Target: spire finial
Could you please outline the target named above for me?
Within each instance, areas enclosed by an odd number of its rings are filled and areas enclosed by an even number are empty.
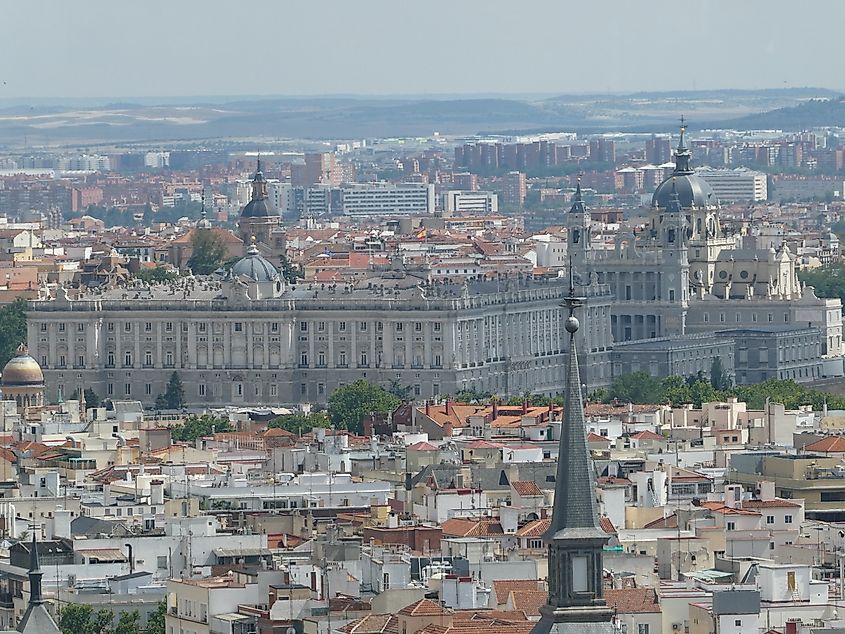
[[[576,189],[575,193],[573,197],[573,203],[569,213],[586,213],[586,207],[583,201],[582,191],[581,186],[581,175],[579,174],[577,178],[577,182]]]
[[[679,175],[688,175],[694,173],[690,166],[691,153],[686,144],[685,134],[687,129],[687,122],[682,114],[680,121],[680,136],[675,155],[675,167],[674,174]]]

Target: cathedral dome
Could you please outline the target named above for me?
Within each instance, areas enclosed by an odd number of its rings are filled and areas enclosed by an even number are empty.
[[[705,180],[695,174],[687,175],[680,175],[674,174],[663,181],[654,192],[651,206],[663,209],[668,208],[673,196],[673,185],[677,192],[681,209],[713,207],[717,204],[717,200],[711,187]]]
[[[718,201],[710,185],[702,178],[695,173],[690,164],[692,156],[690,151],[685,142],[685,127],[682,122],[679,144],[675,156],[675,168],[671,176],[663,180],[654,192],[652,200],[652,207],[664,209],[668,208],[676,195],[682,209],[699,208],[710,208],[718,205]]]
[[[11,359],[4,367],[0,379],[0,385],[7,387],[40,386],[44,384],[44,376],[41,368],[37,361],[30,355],[26,346],[22,344],[18,347],[16,356]]]
[[[230,271],[231,278],[244,277],[256,282],[278,281],[279,277],[279,272],[268,260],[261,256],[254,240],[248,249],[245,257],[241,259],[233,265]]]

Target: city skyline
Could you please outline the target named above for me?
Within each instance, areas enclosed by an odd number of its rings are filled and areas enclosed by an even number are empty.
[[[281,4],[255,1],[238,14],[223,2],[129,5],[91,2],[82,24],[73,5],[49,5],[49,11],[32,4],[7,6],[7,24],[25,24],[34,11],[39,13],[39,46],[33,46],[28,29],[11,29],[0,46],[7,63],[0,65],[0,101],[41,98],[169,97],[271,95],[411,95],[415,96],[614,93],[744,88],[751,89],[804,87],[843,89],[834,71],[838,55],[836,38],[815,37],[813,46],[785,46],[795,34],[795,24],[830,24],[845,18],[845,6],[829,2],[807,6],[786,2],[708,3],[704,5],[679,5],[665,1],[649,4],[611,3],[614,7],[533,2],[517,11],[503,2],[449,4],[440,0],[415,6],[376,0],[366,3],[321,3],[289,2]],[[763,27],[762,36],[748,35]]]

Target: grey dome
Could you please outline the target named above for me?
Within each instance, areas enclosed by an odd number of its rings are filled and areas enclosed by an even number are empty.
[[[255,199],[251,200],[246,204],[241,213],[241,218],[269,217],[279,215],[271,209],[266,198],[262,199]]]
[[[654,192],[652,200],[652,207],[667,209],[672,203],[675,207],[679,203],[681,209],[714,207],[718,205],[718,201],[711,187],[704,179],[697,175],[691,166],[692,153],[686,145],[685,136],[686,128],[682,117],[679,143],[675,155],[675,168],[672,175],[668,178],[663,180]]]
[[[261,256],[254,242],[249,248],[245,257],[241,259],[233,265],[230,271],[230,276],[234,278],[244,276],[256,282],[279,281],[279,272],[268,260]]]
[[[679,199],[681,208],[688,209],[693,207],[702,208],[716,206],[718,202],[710,185],[702,178],[694,174],[673,175],[659,185],[653,194],[652,206],[664,209],[668,208],[672,200],[674,184]]]

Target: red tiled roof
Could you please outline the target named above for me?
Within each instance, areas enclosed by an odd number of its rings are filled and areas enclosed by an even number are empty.
[[[617,531],[615,527],[609,517],[604,516],[599,519],[599,527],[607,534],[612,535],[616,535]]]
[[[392,614],[371,614],[355,620],[342,627],[339,631],[349,634],[394,634],[398,632],[398,618]]]
[[[539,582],[536,580],[525,580],[495,580],[492,582],[494,595],[497,605],[502,605],[506,603],[508,598],[513,591],[537,591],[539,588]]]
[[[515,590],[510,592],[509,601],[510,606],[515,610],[520,610],[529,616],[539,616],[539,608],[548,602],[548,592],[541,590]]]
[[[535,481],[531,480],[525,481],[514,481],[511,483],[515,492],[519,495],[524,497],[527,496],[542,496],[543,494],[541,490],[538,486]]]
[[[549,528],[551,524],[551,520],[547,518],[548,519],[538,519],[530,522],[521,527],[516,533],[516,537],[531,538],[542,537]]]
[[[588,432],[587,439],[588,443],[598,443],[611,444],[611,440],[608,438],[600,435],[593,432]]]
[[[438,616],[449,613],[438,603],[429,599],[421,599],[401,609],[397,614],[408,616]]]
[[[653,588],[624,588],[622,589],[607,589],[604,593],[604,597],[608,605],[618,613],[623,614],[646,613],[659,613],[662,611],[660,607],[656,593]]]
[[[427,451],[425,452],[433,451],[437,451],[437,447],[425,441],[421,441],[410,445],[406,448],[407,450],[422,451]]]
[[[673,514],[666,517],[656,519],[648,523],[643,526],[644,529],[648,529],[655,528],[653,529],[666,528],[678,528],[677,520],[677,516]]]
[[[645,430],[631,435],[630,438],[640,440],[665,440],[664,437],[652,431],[648,430]]]
[[[450,518],[441,524],[443,536],[471,537],[483,537],[493,535],[502,535],[504,532],[499,521],[495,520],[485,519],[478,520],[463,518]]]
[[[626,478],[622,478],[614,476],[604,476],[597,479],[597,483],[599,486],[604,485],[610,485],[627,486],[633,484],[630,480]]]
[[[803,448],[807,452],[834,453],[845,453],[845,437],[841,436],[828,436],[807,445]]]
[[[738,508],[729,507],[720,502],[714,502],[702,502],[700,507],[710,509],[712,512],[727,515],[753,515],[760,516],[758,512],[751,511]]]
[[[800,504],[788,500],[780,499],[773,499],[771,500],[746,500],[742,502],[742,508],[800,508]]]

